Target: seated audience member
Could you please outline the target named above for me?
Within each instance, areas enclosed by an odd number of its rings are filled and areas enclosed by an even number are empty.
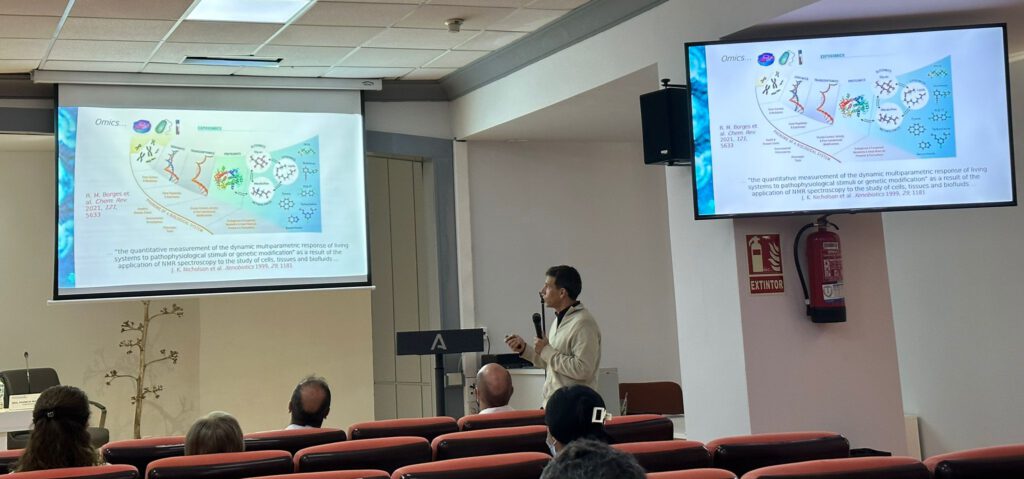
[[[644,479],[647,475],[632,455],[612,448],[603,442],[585,439],[573,441],[545,467],[540,479]]]
[[[185,436],[184,455],[195,455],[240,452],[244,451],[243,433],[239,424],[235,418],[226,412],[215,411],[196,421]]]
[[[331,393],[326,381],[321,377],[309,376],[301,381],[294,389],[288,407],[291,418],[291,424],[286,427],[286,430],[306,428],[320,428],[324,420],[330,411]]]
[[[553,456],[557,455],[565,446],[578,439],[588,439],[608,443],[610,439],[604,428],[604,423],[607,415],[604,401],[598,393],[589,387],[581,385],[574,385],[558,389],[549,397],[545,410],[545,423],[548,428],[548,444]]]
[[[485,414],[514,410],[508,404],[513,392],[511,376],[507,369],[496,363],[485,364],[478,372],[476,383],[476,397],[480,409],[479,414]]]
[[[59,385],[50,387],[42,392],[35,404],[32,416],[32,430],[26,447],[21,457],[10,469],[14,472],[24,472],[49,469],[75,467],[84,467],[102,464],[97,452],[91,445],[87,427],[90,414],[88,396],[81,390],[73,386]]]

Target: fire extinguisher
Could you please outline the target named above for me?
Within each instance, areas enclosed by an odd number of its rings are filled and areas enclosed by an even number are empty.
[[[802,227],[796,237],[794,244],[794,256],[805,299],[806,313],[815,323],[846,322],[846,310],[843,292],[842,256],[839,235],[828,227],[838,230],[838,226],[828,220],[826,215]],[[810,228],[816,228],[816,231],[808,235],[805,250],[808,267],[808,277],[806,283],[800,263],[798,251],[801,236]]]

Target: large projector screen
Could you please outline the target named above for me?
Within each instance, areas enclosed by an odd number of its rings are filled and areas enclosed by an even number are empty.
[[[226,292],[358,286],[369,285],[361,98],[356,91],[261,90],[63,85],[59,88],[57,118],[57,204],[55,300],[195,294]]]
[[[1005,24],[932,30],[757,41],[692,43],[686,45],[694,147],[693,179],[695,215],[698,219],[747,216],[1016,205],[1011,138]]]

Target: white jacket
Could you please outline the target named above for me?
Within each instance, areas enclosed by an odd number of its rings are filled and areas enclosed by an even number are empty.
[[[531,344],[527,345],[521,356],[535,365],[546,370],[546,377],[543,389],[542,407],[554,391],[562,387],[581,383],[597,391],[597,374],[600,363],[601,351],[601,334],[596,319],[579,303],[568,310],[558,326],[557,317],[550,325],[547,336],[549,343],[538,355]]]

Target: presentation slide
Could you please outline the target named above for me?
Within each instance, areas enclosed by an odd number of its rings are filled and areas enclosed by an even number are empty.
[[[721,216],[786,212],[1004,203],[1014,200],[1007,100],[1006,58],[1002,28],[980,28],[741,43],[688,45],[688,53],[695,145],[695,181],[698,216]]]
[[[361,115],[356,114],[136,109],[61,106],[58,110],[58,296],[69,295],[367,282],[368,271]]]

